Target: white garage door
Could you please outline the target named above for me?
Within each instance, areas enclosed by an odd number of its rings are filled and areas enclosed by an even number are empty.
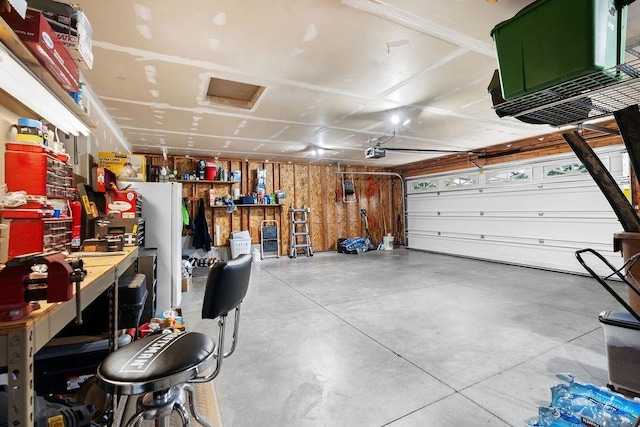
[[[600,190],[573,153],[526,162],[506,164],[482,170],[475,168],[453,173],[427,176],[407,180],[407,231],[409,248],[453,254],[562,271],[586,273],[575,257],[575,250],[591,248],[601,253],[615,266],[622,266],[621,254],[613,252],[613,234],[623,230],[613,211]],[[624,191],[629,192],[629,161],[623,145],[597,151],[599,157]],[[597,271],[609,271],[594,262]]]

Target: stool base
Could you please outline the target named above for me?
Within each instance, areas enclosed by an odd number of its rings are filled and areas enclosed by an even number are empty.
[[[136,413],[126,422],[126,427],[133,427],[138,426],[140,421],[145,420],[158,420],[160,425],[169,425],[169,417],[175,411],[178,413],[182,421],[183,426],[190,426],[190,418],[185,406],[186,396],[188,396],[188,401],[189,409],[198,423],[206,427],[214,427],[198,411],[195,405],[195,392],[192,386],[188,384],[184,384],[159,391],[146,393],[138,398],[136,407],[137,407]]]

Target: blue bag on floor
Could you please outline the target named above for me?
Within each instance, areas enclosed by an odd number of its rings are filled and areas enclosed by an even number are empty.
[[[560,374],[556,376],[569,384],[560,384],[551,388],[552,398],[550,406],[539,408],[539,417],[535,423],[528,423],[532,427],[559,427],[582,426],[586,425],[591,426],[624,427],[631,426],[640,414],[640,402],[636,400],[631,400],[619,394],[602,387],[576,382],[571,374]]]
[[[550,407],[540,407],[537,421],[533,423],[529,423],[529,427],[584,427],[581,422],[576,423],[572,420],[558,408]]]
[[[353,254],[362,252],[366,251],[366,243],[364,238],[360,237],[356,237],[347,239],[340,243],[340,247],[344,248],[344,253],[349,253]]]

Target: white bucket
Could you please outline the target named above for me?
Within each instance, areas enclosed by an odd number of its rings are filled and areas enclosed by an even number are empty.
[[[383,237],[383,242],[384,250],[393,250],[393,236],[389,235]]]

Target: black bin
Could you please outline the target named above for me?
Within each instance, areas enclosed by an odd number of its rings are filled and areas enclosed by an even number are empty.
[[[133,275],[124,275],[120,277],[118,283],[119,329],[138,328],[147,296],[146,276],[143,274],[137,274]]]
[[[76,342],[66,344],[45,346],[34,355],[34,376],[37,380],[33,383],[36,393],[43,396],[53,394],[66,394],[79,388],[80,384],[95,373],[100,362],[109,354],[108,350],[109,340],[105,338],[94,337],[96,340],[88,341],[91,337],[83,336],[77,337]],[[134,337],[128,334],[124,334],[118,337],[118,347],[122,347],[130,343]]]

